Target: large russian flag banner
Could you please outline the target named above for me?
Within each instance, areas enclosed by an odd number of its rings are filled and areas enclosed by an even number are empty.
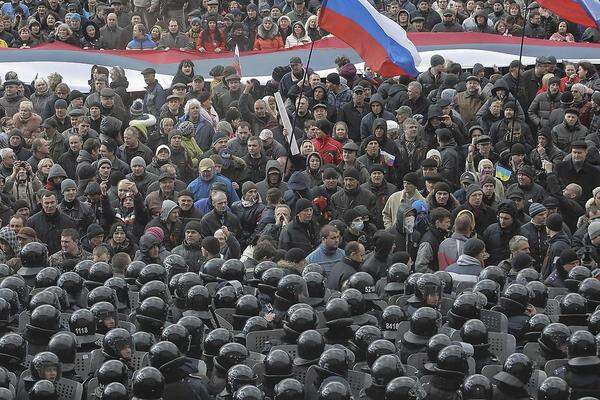
[[[319,26],[330,32],[353,48],[373,70],[383,76],[407,75],[414,76],[418,75],[417,66],[421,61],[419,54],[415,46],[408,38],[405,31],[396,23],[380,13],[366,0],[324,0],[319,14]]]
[[[596,0],[537,0],[538,4],[543,7],[548,9],[554,13],[565,19],[578,24],[590,27],[596,27],[600,30],[600,1]]]

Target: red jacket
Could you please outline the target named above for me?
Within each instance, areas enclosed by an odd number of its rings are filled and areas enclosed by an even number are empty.
[[[322,139],[316,138],[312,140],[316,152],[318,152],[322,159],[324,164],[329,164],[338,165],[342,160],[342,145],[337,141],[329,136],[326,136]]]
[[[197,49],[204,48],[207,53],[215,53],[215,49],[219,48],[223,51],[227,51],[225,42],[226,34],[222,30],[218,30],[220,31],[221,39],[222,40],[218,41],[215,34],[216,31],[209,32],[208,39],[203,43],[203,31],[199,34],[197,42]]]
[[[257,51],[266,50],[276,50],[283,49],[284,45],[281,36],[278,35],[271,39],[264,39],[257,35],[255,41],[253,50]]]

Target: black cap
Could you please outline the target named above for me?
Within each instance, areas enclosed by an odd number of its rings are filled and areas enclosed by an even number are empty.
[[[156,72],[154,68],[149,68],[151,67],[147,68],[141,71],[142,76],[143,75],[150,74],[156,74]]]
[[[301,64],[302,62],[301,58],[296,56],[290,58],[289,64]]]

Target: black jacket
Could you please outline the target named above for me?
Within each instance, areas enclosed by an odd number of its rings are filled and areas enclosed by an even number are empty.
[[[360,271],[360,263],[353,260],[348,257],[344,257],[343,259],[334,265],[327,279],[327,287],[332,290],[341,291],[342,285],[349,277],[355,273]]]
[[[313,251],[318,241],[317,228],[313,222],[301,223],[296,217],[294,220],[282,228],[279,237],[279,249],[288,250],[292,248],[299,248],[303,250],[308,254]]]
[[[48,215],[43,210],[31,216],[27,221],[25,225],[34,229],[40,242],[46,244],[48,248],[48,253],[51,254],[61,250],[60,241],[60,236],[63,229],[70,228],[77,228],[76,222],[71,218],[65,214],[59,211],[52,215]]]
[[[600,168],[591,164],[586,160],[579,171],[576,170],[571,159],[568,157],[556,166],[556,173],[559,179],[565,186],[570,183],[578,183],[582,188],[582,198],[585,199],[592,197],[592,190],[596,187],[600,186]]]
[[[201,233],[202,237],[213,236],[216,230],[220,229],[222,226],[226,226],[232,234],[236,235],[241,232],[241,228],[239,218],[235,214],[228,210],[227,209],[223,215],[220,215],[213,209],[202,218],[201,223]]]

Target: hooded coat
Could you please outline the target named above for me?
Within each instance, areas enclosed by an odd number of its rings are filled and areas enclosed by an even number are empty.
[[[170,222],[168,219],[172,211],[179,207],[178,204],[171,200],[164,200],[161,209],[159,216],[152,219],[148,224],[146,228],[156,226],[161,228],[164,233],[164,239],[163,244],[167,250],[171,250],[180,243],[181,243],[184,237],[184,228],[179,218],[176,222]],[[140,250],[141,248],[141,242],[140,244]]]
[[[148,253],[150,249],[154,246],[160,246],[160,241],[153,235],[148,233],[141,236],[139,240],[139,249],[136,253],[134,260],[137,261],[142,261],[147,264],[156,263],[161,265],[166,257],[170,253],[166,252],[159,252],[159,256],[156,258],[151,257]]]
[[[253,49],[255,51],[274,50],[278,50],[284,48],[284,44],[282,39],[279,33],[277,25],[273,22],[271,29],[267,31],[264,26],[264,24],[260,24],[258,27]]]
[[[373,125],[376,118],[382,118],[386,121],[391,120],[395,120],[395,116],[390,112],[385,110],[385,102],[380,94],[375,94],[371,96],[369,104],[369,108],[370,110],[373,103],[377,103],[381,104],[382,110],[380,114],[376,114],[371,111],[362,118],[360,127],[361,139],[364,139],[372,135],[373,135]]]
[[[264,179],[257,183],[256,182],[256,187],[259,194],[262,200],[266,201],[267,192],[269,189],[274,187],[280,189],[282,195],[288,188],[287,183],[283,181],[283,173],[281,165],[277,160],[270,160],[266,162],[266,168],[265,175]],[[269,171],[273,171],[278,172],[279,176],[279,183],[276,185],[271,184],[268,179]]]
[[[373,278],[375,282],[387,275],[388,262],[388,258],[391,253],[394,246],[394,237],[390,234],[384,231],[377,231],[374,236],[374,251],[367,256],[360,268],[361,271],[369,273]]]
[[[508,228],[502,228],[499,223],[492,224],[486,228],[482,235],[482,239],[485,243],[487,252],[491,255],[488,261],[489,265],[496,265],[501,261],[510,257],[510,251],[508,245],[511,238],[519,233],[520,225],[517,221],[517,216],[518,212],[513,202],[505,201],[498,206],[498,213],[505,213],[511,215],[513,219],[512,225]]]
[[[380,150],[380,154],[383,158],[382,163],[387,169],[385,176],[388,181],[394,183],[398,183],[399,178],[402,176],[404,166],[401,165],[401,155],[397,145],[394,141],[388,138],[387,133],[387,124],[385,118],[376,118],[373,122],[371,131],[372,133],[361,142],[361,152],[366,156],[366,149],[367,145],[370,141],[375,140],[379,143]],[[377,128],[383,128],[383,135],[380,137],[374,134]]]

